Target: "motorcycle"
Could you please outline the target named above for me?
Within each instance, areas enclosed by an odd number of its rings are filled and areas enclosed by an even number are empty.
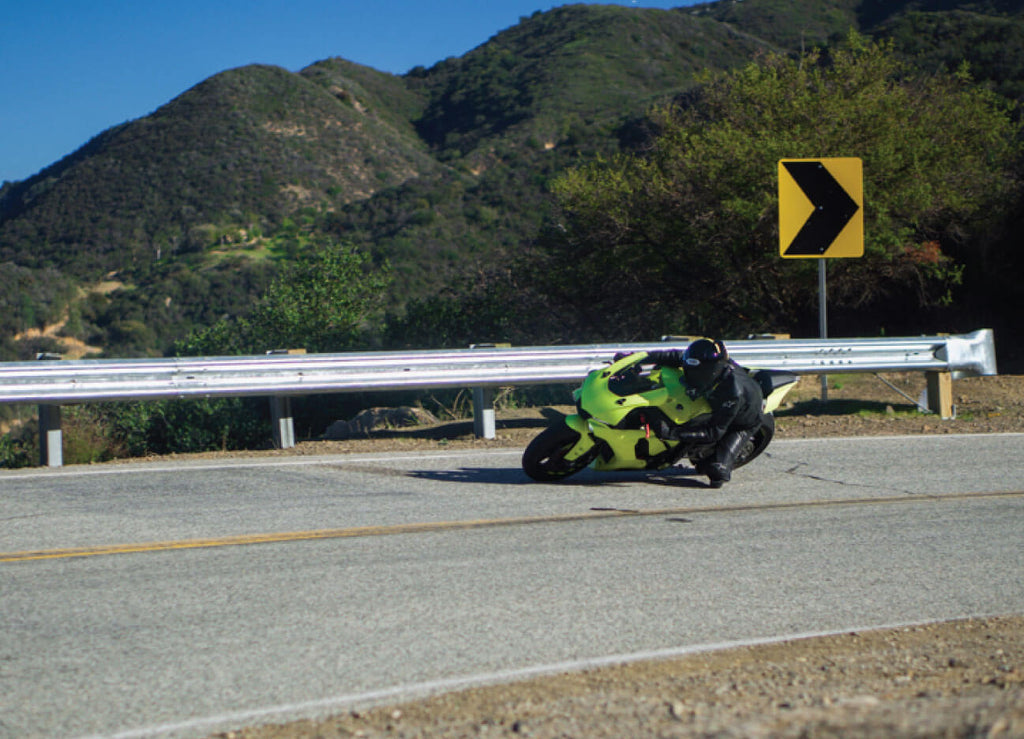
[[[556,421],[531,441],[522,456],[522,466],[527,475],[536,481],[547,482],[563,480],[589,466],[598,471],[625,470],[658,470],[671,467],[686,457],[695,467],[714,454],[715,444],[682,442],[660,437],[655,431],[663,426],[663,421],[686,428],[698,426],[708,420],[712,410],[703,395],[692,399],[688,394],[683,369],[666,366],[643,367],[648,352],[641,351],[621,358],[604,368],[591,371],[573,395],[577,412]],[[762,424],[738,453],[734,467],[741,467],[761,454],[773,438],[775,427],[773,413],[800,377],[787,371],[761,369],[751,371],[751,376],[760,384],[765,401]]]

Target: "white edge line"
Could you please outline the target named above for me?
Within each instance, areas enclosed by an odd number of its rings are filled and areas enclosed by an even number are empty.
[[[511,683],[534,678],[644,662],[678,658],[696,654],[848,634],[930,625],[970,618],[993,618],[1000,614],[979,615],[975,614],[920,621],[899,622],[862,627],[854,626],[833,630],[802,632],[784,635],[733,640],[591,658],[428,681],[289,704],[285,704],[127,730],[111,734],[85,735],[78,739],[142,739],[185,732],[207,732],[219,730],[239,729],[273,720],[284,721],[325,718],[345,710],[370,707],[392,701],[407,701],[470,688]]]
[[[300,457],[277,457],[262,459],[241,459],[237,461],[206,462],[202,460],[182,460],[177,464],[148,463],[142,460],[117,464],[56,469],[34,468],[32,472],[8,472],[0,469],[0,481],[36,479],[40,477],[65,477],[160,472],[198,472],[212,470],[324,465],[348,463],[371,463],[401,460],[440,459],[470,456],[501,456],[521,454],[523,449],[516,447],[503,449],[463,450],[444,450],[410,453],[393,452],[385,455],[369,453],[346,453]],[[925,441],[1003,437],[1024,437],[1024,432],[989,433],[880,435],[837,437],[817,437],[776,439],[772,446],[807,443],[860,442],[906,440]]]
[[[440,450],[436,452],[403,453],[397,452],[382,454],[364,455],[359,453],[300,457],[278,457],[262,459],[243,458],[238,461],[207,462],[203,460],[182,460],[179,464],[151,463],[141,461],[92,467],[87,465],[70,469],[53,470],[36,468],[33,472],[7,473],[0,470],[0,481],[34,479],[41,477],[66,477],[161,472],[171,472],[176,473],[231,469],[255,469],[269,467],[307,466],[387,462],[402,460],[442,459],[469,456],[496,456],[521,454],[522,450],[518,448],[505,449],[465,450]]]
[[[1024,432],[995,432],[991,433],[928,433],[881,435],[864,435],[788,438],[775,438],[770,446],[782,444],[809,443],[819,443],[861,441],[926,440],[931,441],[949,439],[961,439],[1004,437],[1024,437]]]

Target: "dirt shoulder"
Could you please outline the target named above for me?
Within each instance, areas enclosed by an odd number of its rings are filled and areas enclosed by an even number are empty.
[[[331,739],[343,737],[442,737],[519,736],[537,739],[628,737],[816,737],[1024,737],[1024,615],[1010,615],[830,636],[696,654],[677,659],[630,664],[454,692],[426,699],[347,712],[327,720],[248,728],[215,736],[239,739]],[[820,378],[804,378],[777,417],[777,438],[872,435],[1024,432],[1024,376],[973,378],[954,381],[955,419],[945,420],[918,412],[916,403],[926,384],[922,375],[838,375],[828,379],[828,403],[822,403]],[[468,420],[410,429],[382,429],[358,440],[301,443],[291,454],[523,446],[542,429],[551,415],[571,411],[569,407],[503,410],[498,415],[496,440],[475,439]]]
[[[237,739],[331,739],[345,737],[436,737],[521,736],[535,739],[649,737],[793,737],[1024,737],[1024,617],[1008,617],[962,621],[828,636],[696,654],[677,659],[639,663],[552,676],[514,684],[464,690],[422,700],[343,713],[331,719],[252,728],[215,735]]]

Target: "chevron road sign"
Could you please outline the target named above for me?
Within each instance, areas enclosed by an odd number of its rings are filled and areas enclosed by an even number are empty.
[[[825,158],[821,159],[788,159],[779,161],[779,211],[780,255],[785,258],[810,258],[861,257],[864,250],[862,161],[858,158]]]

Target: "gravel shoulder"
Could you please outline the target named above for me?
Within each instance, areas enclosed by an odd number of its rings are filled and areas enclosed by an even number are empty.
[[[477,688],[406,703],[351,711],[324,721],[304,721],[217,734],[220,739],[332,739],[344,737],[532,737],[536,739],[650,737],[790,738],[823,737],[1024,737],[1024,671],[1021,664],[1024,618],[1006,617],[951,622],[813,638],[697,654],[678,659],[640,663],[553,676],[514,684]]]
[[[1009,615],[850,633],[694,654],[681,658],[616,666],[453,692],[421,700],[350,711],[326,720],[251,727],[213,735],[219,739],[331,739],[343,737],[449,737],[518,736],[551,739],[559,737],[1024,737],[1024,615]],[[953,382],[957,417],[947,421],[917,411],[914,404],[924,387],[923,375],[829,377],[829,403],[820,403],[820,379],[804,377],[778,416],[777,438],[863,435],[1024,432],[1024,376],[969,378]],[[381,429],[362,438],[333,442],[306,442],[288,451],[268,451],[264,454],[309,454],[524,445],[545,426],[546,417],[569,408],[500,410],[495,440],[475,439],[471,422],[461,421],[407,429]]]

